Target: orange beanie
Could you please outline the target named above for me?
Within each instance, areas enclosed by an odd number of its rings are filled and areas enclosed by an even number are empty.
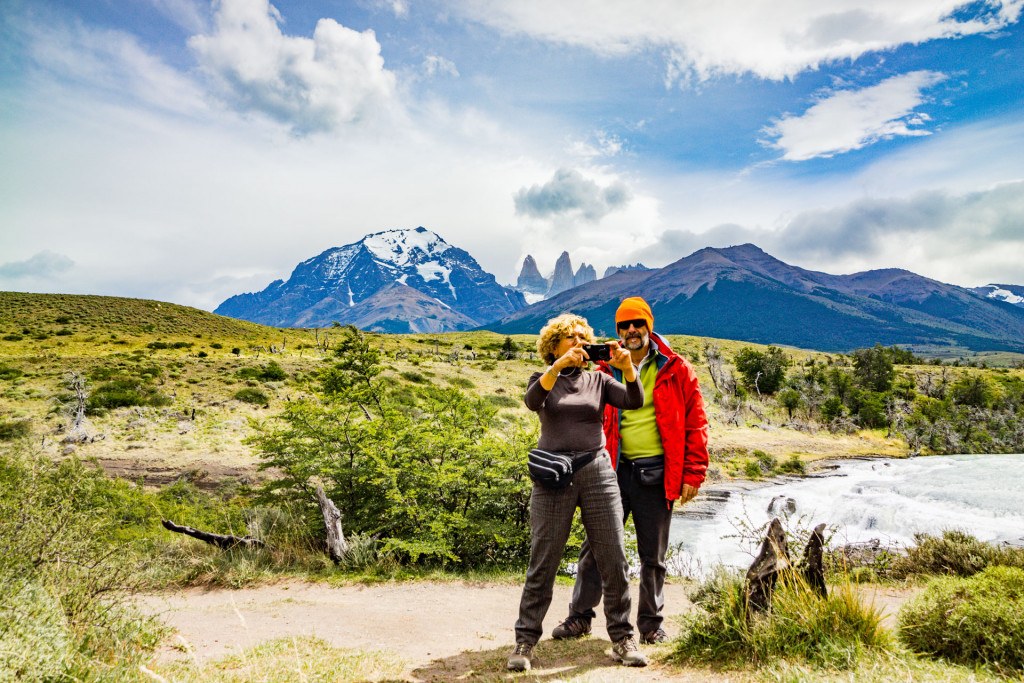
[[[615,316],[616,326],[620,321],[642,319],[646,321],[648,330],[653,331],[654,320],[652,311],[650,307],[644,299],[640,297],[630,297],[623,300],[616,312]]]

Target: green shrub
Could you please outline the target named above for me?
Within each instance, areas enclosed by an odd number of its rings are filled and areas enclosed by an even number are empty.
[[[806,473],[806,466],[796,453],[794,453],[786,460],[779,464],[778,471],[784,473],[802,475]]]
[[[488,395],[485,399],[498,408],[515,408],[521,405],[521,401],[506,395]]]
[[[23,340],[23,336],[18,334],[8,334],[3,337],[3,340],[8,341],[15,342]]]
[[[759,462],[756,460],[750,460],[745,463],[743,471],[744,475],[752,479],[760,479],[764,473]]]
[[[9,441],[28,436],[31,432],[31,425],[29,420],[12,420],[0,419],[0,441]]]
[[[944,530],[941,536],[915,534],[915,544],[907,549],[907,553],[895,559],[891,571],[894,578],[904,578],[912,574],[931,575],[950,575],[964,577],[971,576],[993,565],[1002,565],[1024,568],[1024,549],[998,546],[983,542],[961,530]]]
[[[413,371],[404,371],[399,374],[401,378],[409,382],[420,384],[427,383],[427,378],[421,372]]]
[[[8,366],[0,366],[0,380],[13,380],[21,377],[24,373],[20,369]]]
[[[54,463],[40,456],[7,455],[0,456],[0,519],[6,520],[0,527],[0,612],[0,677],[4,680],[129,680],[137,675],[139,665],[147,659],[163,632],[155,621],[136,615],[126,597],[140,568],[133,553],[115,540],[122,529],[119,521],[105,509],[105,494],[118,486],[73,458]]]
[[[157,407],[170,405],[172,401],[169,397],[162,394],[154,387],[143,380],[130,378],[119,378],[105,383],[96,388],[89,397],[86,406],[88,414],[98,414],[114,408],[136,406],[146,406]]]
[[[218,350],[223,348],[223,344],[216,342],[210,344],[210,348]]]
[[[734,575],[719,575],[694,598],[704,610],[685,618],[683,629],[670,657],[677,662],[707,664],[738,668],[752,665],[759,666],[778,661],[803,661],[815,666],[848,669],[854,668],[861,657],[869,651],[889,648],[892,642],[882,625],[881,613],[873,607],[863,605],[851,583],[843,583],[832,588],[827,598],[821,598],[797,576],[789,575],[777,584],[770,612],[748,616],[742,578]]]
[[[969,578],[946,577],[933,580],[922,593],[906,604],[899,614],[899,634],[903,642],[913,650],[959,663],[992,665],[998,669],[1024,671],[1024,570],[1014,567],[990,567]]]
[[[248,387],[237,391],[234,395],[234,399],[244,402],[256,405],[265,405],[269,403],[269,398],[267,394],[258,388]]]
[[[240,378],[257,380],[262,382],[273,381],[281,381],[287,379],[287,374],[279,364],[275,361],[271,361],[263,367],[250,367],[242,368],[235,373]]]
[[[468,378],[455,376],[448,378],[448,381],[451,386],[466,389],[471,389],[476,387],[476,384]]]

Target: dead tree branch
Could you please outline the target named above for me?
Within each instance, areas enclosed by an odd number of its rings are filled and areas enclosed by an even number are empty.
[[[239,545],[248,549],[265,547],[265,542],[250,536],[240,537],[229,535],[216,534],[199,530],[186,526],[179,525],[169,520],[164,519],[161,524],[170,531],[183,534],[197,539],[226,550],[232,549]]]

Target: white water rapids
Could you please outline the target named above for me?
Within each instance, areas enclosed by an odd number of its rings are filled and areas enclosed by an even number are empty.
[[[984,541],[1024,543],[1024,454],[935,456],[907,459],[835,460],[835,469],[807,478],[792,478],[761,485],[705,485],[697,499],[674,515],[670,535],[672,545],[680,545],[670,569],[673,573],[700,574],[719,563],[735,567],[748,567],[758,546],[742,543],[737,531],[741,526],[756,527],[770,520],[769,506],[784,507],[791,498],[789,518],[808,530],[820,522],[837,527],[831,546],[878,539],[884,544],[911,544],[916,532],[937,534],[946,529],[961,529]]]

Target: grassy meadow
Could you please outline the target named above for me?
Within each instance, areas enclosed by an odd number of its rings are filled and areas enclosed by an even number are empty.
[[[10,597],[0,608],[0,680],[266,680],[366,680],[395,678],[400,672],[385,655],[338,650],[318,641],[272,642],[199,671],[185,665],[149,670],[152,649],[169,637],[165,626],[135,612],[121,597],[134,591],[196,586],[234,587],[291,578],[341,583],[419,579],[519,582],[528,544],[528,488],[521,457],[535,435],[535,419],[521,403],[527,377],[543,367],[532,335],[505,336],[487,332],[362,336],[343,329],[274,329],[167,303],[109,297],[0,293],[0,518],[0,592]],[[873,355],[859,357],[688,336],[670,336],[670,344],[696,367],[711,423],[711,481],[804,472],[816,459],[935,452],[938,444],[1014,447],[1024,383],[1020,357],[990,357],[955,365],[920,362],[888,367],[886,389],[870,389],[858,373]],[[868,567],[859,576],[929,591],[901,628],[914,638],[904,641],[859,603],[846,567],[829,577],[840,589],[824,607],[796,587],[785,594],[777,614],[747,622],[735,577],[722,584],[696,587],[704,608],[678,640],[655,653],[661,665],[685,675],[724,675],[727,680],[997,680],[1020,675],[1022,628],[986,649],[982,660],[958,650],[946,662],[921,656],[947,627],[928,599],[962,590],[954,583],[999,566],[1017,574],[994,573],[962,589],[981,591],[1020,580],[1021,555],[952,537],[925,540],[901,562]],[[343,562],[332,563],[324,551],[321,522],[308,492],[310,481],[323,482],[343,512],[351,547]],[[222,551],[161,529],[161,518],[220,533],[249,534],[268,541],[267,549]],[[776,394],[743,385],[743,364],[784,357],[791,379]],[[983,609],[970,612],[973,639],[1003,628]],[[586,643],[545,645],[569,653],[594,649]],[[1024,612],[1000,599],[998,620]],[[925,587],[931,575],[951,575],[933,588]],[[443,456],[413,461],[425,449]],[[965,558],[954,566],[935,558]],[[364,465],[346,469],[345,458]]]
[[[258,477],[253,456],[244,442],[251,432],[251,420],[266,420],[289,401],[307,394],[309,382],[332,357],[332,342],[338,338],[338,329],[303,330],[270,328],[168,303],[110,297],[0,293],[0,420],[34,439],[45,453],[93,458],[112,473],[158,485],[186,476],[202,483]],[[484,331],[438,334],[368,335],[386,358],[386,376],[398,385],[452,386],[487,399],[503,414],[527,416],[521,398],[527,377],[544,366],[536,356],[534,335],[513,335],[518,352],[512,361],[501,358],[504,336]],[[873,429],[847,434],[786,428],[786,414],[767,404],[745,412],[740,423],[726,421],[726,411],[712,397],[714,390],[703,355],[704,345],[713,342],[727,359],[743,347],[763,348],[740,342],[671,335],[672,346],[694,364],[702,383],[711,422],[711,446],[717,466],[714,471],[725,476],[742,476],[747,456],[757,449],[781,461],[794,455],[806,459],[868,455],[903,456],[906,446]],[[142,382],[154,399],[135,405],[88,410],[84,426],[87,442],[66,443],[69,415],[75,404],[68,383],[69,372],[83,376],[90,392],[119,377]],[[796,363],[829,356],[811,351],[786,349]]]

